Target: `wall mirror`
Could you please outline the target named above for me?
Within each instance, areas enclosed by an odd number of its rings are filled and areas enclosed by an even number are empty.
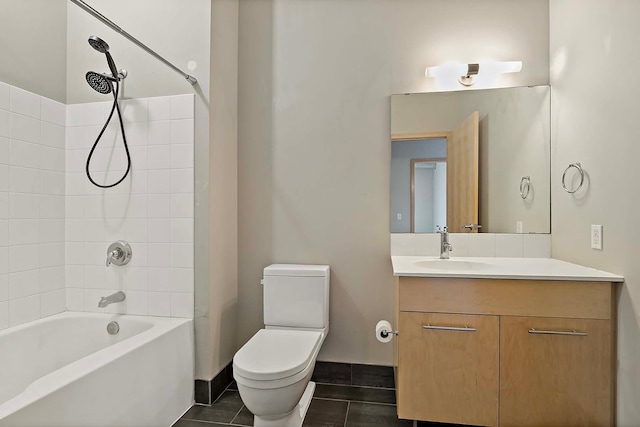
[[[480,90],[392,95],[391,100],[391,185],[390,228],[392,233],[430,233],[446,226],[450,232],[523,233],[550,233],[550,106],[551,88],[547,86],[536,86]]]

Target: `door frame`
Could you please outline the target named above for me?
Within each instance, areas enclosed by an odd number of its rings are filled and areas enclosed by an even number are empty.
[[[447,131],[439,131],[435,132],[427,132],[405,133],[391,134],[391,142],[414,141],[436,139],[445,139],[447,143],[450,139],[451,132]],[[414,171],[415,163],[432,161],[445,162],[447,161],[446,157],[444,158],[433,158],[411,159],[410,176],[410,185],[411,215],[410,233],[415,233],[415,182]]]

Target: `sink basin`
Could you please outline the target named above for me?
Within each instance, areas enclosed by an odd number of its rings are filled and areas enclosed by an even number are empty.
[[[490,265],[485,263],[473,261],[467,261],[448,259],[450,260],[442,260],[438,259],[436,260],[423,260],[414,262],[414,266],[431,269],[453,271],[475,271],[490,268]]]

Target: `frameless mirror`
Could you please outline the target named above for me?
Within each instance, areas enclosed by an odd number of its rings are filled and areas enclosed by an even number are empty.
[[[445,227],[451,232],[530,233],[550,233],[550,104],[551,88],[546,86],[465,91],[393,95],[391,101],[391,185],[390,228],[392,233],[429,233]]]

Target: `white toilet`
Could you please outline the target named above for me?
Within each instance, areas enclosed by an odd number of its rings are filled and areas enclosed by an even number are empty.
[[[315,383],[310,382],[318,353],[328,332],[329,310],[330,267],[323,265],[307,265],[275,264],[264,268],[264,317],[265,329],[261,329],[235,354],[233,362],[233,375],[243,402],[254,415],[254,427],[301,427],[315,389]]]

